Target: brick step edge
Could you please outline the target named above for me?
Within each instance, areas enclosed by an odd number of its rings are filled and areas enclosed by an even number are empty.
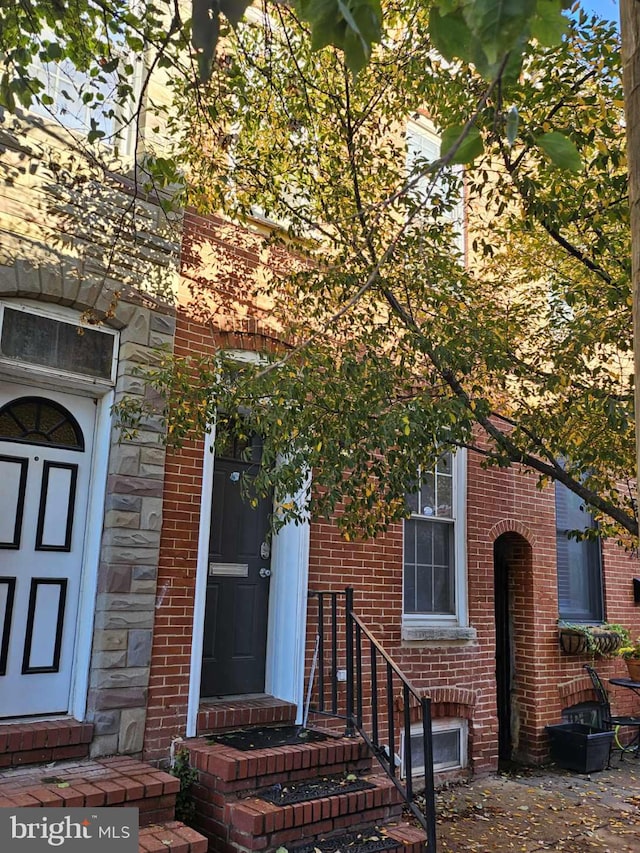
[[[134,807],[140,809],[140,825],[148,825],[171,820],[175,814],[175,802],[180,783],[176,777],[134,758],[116,757],[60,764],[52,767],[24,768],[0,772],[0,807],[92,807],[115,806]]]
[[[197,719],[197,732],[198,736],[254,726],[276,726],[286,724],[294,724],[297,713],[297,705],[281,700],[277,700],[272,697],[264,697],[259,699],[216,702],[209,704],[201,704]]]
[[[267,748],[243,752],[221,744],[208,744],[202,739],[186,740],[183,745],[188,751],[191,766],[200,771],[200,784],[206,788],[225,794],[266,788],[278,782],[283,783],[312,779],[320,775],[334,775],[344,771],[355,772],[366,772],[372,768],[372,758],[365,743],[359,739],[331,738],[326,741]]]
[[[406,853],[424,853],[426,842],[426,833],[420,828],[412,824],[404,822],[368,828],[362,832],[363,838],[362,844],[351,843],[343,849],[349,853],[357,853],[362,849],[366,850],[371,841],[371,837],[377,837],[381,840],[387,840],[396,844],[394,848],[388,847],[386,853],[401,849]],[[321,845],[326,841],[337,843],[343,838],[353,834],[340,833],[324,836],[316,840],[316,844],[322,849]],[[290,848],[289,853],[296,853],[309,847],[309,841]]]
[[[207,853],[208,847],[208,839],[195,830],[176,820],[139,828],[139,853],[195,853]]]
[[[93,734],[93,725],[67,719],[45,721],[0,724],[0,769],[11,767],[81,758],[87,757]]]
[[[402,821],[403,801],[392,782],[384,776],[370,779],[377,784],[375,788],[338,795],[280,807],[254,797],[217,803],[213,800],[206,802],[196,797],[197,829],[209,837],[218,853],[243,850],[252,851],[274,849],[350,829],[359,830],[379,824]]]

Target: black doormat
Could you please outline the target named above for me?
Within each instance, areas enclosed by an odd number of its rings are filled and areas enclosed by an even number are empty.
[[[283,785],[278,784],[257,792],[256,797],[280,806],[317,799],[334,795],[374,788],[374,784],[350,774],[347,776],[327,777]]]
[[[282,727],[257,727],[237,730],[223,733],[209,737],[206,741],[223,744],[239,750],[244,751],[289,745],[319,742],[327,739],[327,735],[314,730],[306,729],[301,726],[286,726]]]
[[[400,843],[374,830],[363,833],[346,833],[332,838],[314,842],[298,847],[290,847],[290,853],[313,853],[317,851],[321,853],[375,853],[400,847]]]

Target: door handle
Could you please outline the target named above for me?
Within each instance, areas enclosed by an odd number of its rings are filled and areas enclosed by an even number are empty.
[[[259,570],[259,576],[262,578],[267,578],[271,576],[271,569],[266,567],[261,567]]]

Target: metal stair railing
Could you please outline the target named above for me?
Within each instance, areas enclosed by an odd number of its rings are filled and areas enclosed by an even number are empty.
[[[431,700],[414,686],[354,611],[354,589],[348,586],[343,592],[310,590],[308,598],[316,600],[317,633],[309,687],[309,708],[313,713],[345,720],[347,736],[360,735],[403,797],[410,811],[426,832],[428,853],[436,853],[435,802],[431,716]],[[410,733],[412,724],[421,721],[422,725],[424,779],[423,808],[419,805],[413,777],[414,763]],[[402,758],[404,784],[400,777],[396,749],[396,725],[401,721],[404,731]],[[312,685],[317,701],[311,706]],[[317,672],[317,686],[311,684]],[[339,630],[340,621],[344,621],[344,630]],[[339,686],[344,683],[343,697]]]

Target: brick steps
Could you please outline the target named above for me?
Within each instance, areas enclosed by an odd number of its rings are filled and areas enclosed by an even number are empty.
[[[184,741],[191,764],[198,772],[198,781],[192,790],[196,809],[196,828],[210,840],[210,848],[218,853],[245,853],[275,851],[280,847],[293,848],[318,839],[340,835],[346,832],[381,833],[397,842],[394,851],[402,849],[403,853],[423,853],[426,838],[422,830],[402,822],[403,801],[393,782],[383,775],[371,772],[372,758],[365,743],[358,738],[330,737],[325,741],[241,751],[225,744],[209,743],[201,738]],[[368,790],[337,792],[314,800],[284,805],[275,805],[258,797],[260,789],[277,785],[336,776],[346,773],[355,773],[373,783],[374,787]],[[358,845],[350,844],[348,853],[358,853]]]
[[[371,850],[373,840],[377,839],[395,842],[395,846],[386,848],[384,853],[394,853],[401,850],[405,853],[424,853],[426,838],[425,833],[416,826],[404,822],[394,823],[383,826],[376,826],[361,834],[362,838],[360,842],[353,838],[354,833],[342,833],[330,835],[317,840],[315,845],[320,853],[343,850],[349,853],[358,853]],[[307,853],[310,845],[307,843],[289,848],[290,853]]]
[[[139,853],[190,853],[207,853],[208,847],[208,840],[199,833],[178,821],[168,821],[162,824],[154,824],[140,829],[139,838]]]
[[[64,762],[53,766],[33,768],[27,767],[0,772],[0,807],[87,807],[120,806],[137,807],[140,811],[140,826],[172,820],[175,814],[176,793],[179,789],[179,780],[173,776],[134,759],[126,757],[113,757],[94,761]]]
[[[368,778],[376,787],[362,791],[354,791],[294,804],[279,806],[255,797],[235,801],[225,804],[223,822],[231,827],[228,838],[231,843],[245,850],[276,849],[281,846],[349,829],[363,829],[379,823],[399,818],[402,812],[403,801],[392,782],[385,776]]]
[[[55,720],[32,721],[4,724],[0,725],[0,769],[4,768],[66,760],[86,758],[93,733],[93,725],[66,718]]]
[[[279,725],[294,724],[297,713],[297,705],[270,696],[217,700],[201,703],[197,719],[197,731],[198,735],[235,729],[252,726]]]
[[[185,740],[184,747],[189,752],[190,764],[200,772],[201,784],[210,789],[226,794],[255,790],[279,783],[284,783],[348,772],[362,773],[371,770],[372,759],[366,746],[360,739],[329,737],[326,741],[253,750],[244,752],[223,744],[209,743],[202,739]]]

